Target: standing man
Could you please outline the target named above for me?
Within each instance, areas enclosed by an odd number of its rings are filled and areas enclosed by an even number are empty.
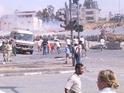
[[[7,42],[3,41],[2,44],[3,57],[3,63],[4,65],[7,61]]]
[[[80,43],[82,47],[82,55],[86,56],[87,49],[86,48],[86,42],[83,36],[82,35],[79,41],[79,45]],[[83,54],[83,49],[85,52]]]
[[[75,68],[75,72],[68,80],[65,87],[65,93],[81,93],[81,79],[80,74],[81,76],[84,72],[84,68],[85,68],[83,64],[76,64]]]
[[[100,45],[101,47],[100,48],[102,52],[103,48],[105,48],[105,39],[101,38],[100,41]]]
[[[81,56],[82,48],[81,44],[75,44],[74,47],[74,55],[76,63],[76,64],[80,64],[81,62]]]
[[[71,53],[72,53],[71,45],[71,41],[68,37],[66,40],[66,43]]]
[[[16,37],[14,36],[15,37],[11,40],[12,44],[12,53],[15,57],[16,55]]]
[[[7,62],[11,62],[12,60],[12,43],[13,42],[9,41],[7,43]]]
[[[60,47],[61,49],[60,41],[58,40],[55,41],[57,52],[59,55],[61,52]]]
[[[42,43],[43,51],[43,55],[47,55],[48,53],[48,39],[46,38],[42,40],[44,41]]]

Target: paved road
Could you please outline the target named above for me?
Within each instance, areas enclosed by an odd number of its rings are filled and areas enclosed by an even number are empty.
[[[8,70],[10,66],[11,67],[12,67],[10,71],[14,70],[18,72],[18,69],[15,67],[18,65],[19,70],[22,69],[28,70],[28,68],[35,68],[41,69],[37,71],[49,71],[45,74],[40,73],[38,74],[34,73],[30,74],[26,72],[23,76],[18,76],[4,77],[0,77],[0,88],[3,90],[8,92],[9,93],[51,93],[51,91],[54,93],[63,93],[63,89],[66,81],[69,76],[72,72],[66,72],[67,69],[69,71],[74,69],[71,64],[72,63],[67,64],[63,64],[64,58],[59,58],[55,59],[54,57],[56,57],[54,55],[45,57],[38,54],[36,55],[17,55],[14,59],[12,64],[8,64],[4,65],[0,64],[0,71],[3,71],[2,67],[5,66]],[[87,70],[83,77],[82,75],[82,79],[83,87],[82,85],[83,91],[82,89],[83,93],[97,93],[96,80],[98,72],[102,69],[111,69],[116,72],[118,78],[120,83],[120,86],[118,90],[118,93],[123,93],[124,85],[124,67],[123,69],[124,64],[123,59],[124,61],[124,51],[122,50],[106,50],[102,52],[99,50],[90,50],[87,55],[88,56],[83,58],[83,62],[86,66]],[[59,69],[61,73],[58,74],[58,73],[55,74],[54,72],[58,71]],[[65,72],[61,72],[61,71],[65,71]],[[1,57],[2,59],[2,54]]]
[[[70,61],[68,64],[64,64],[65,60],[65,56],[64,54],[58,55],[52,55],[44,56],[40,54],[42,53],[36,53],[32,55],[20,55],[20,54],[15,57],[13,57],[13,61],[14,62],[3,65],[2,62],[2,54],[0,54],[1,63],[0,66],[0,71],[2,74],[6,72],[6,73],[10,73],[16,71],[16,72],[20,72],[39,71],[37,72],[41,71],[46,73],[55,72],[57,73],[61,71],[72,70],[75,68],[73,66],[72,68],[71,58]],[[95,69],[98,70],[100,70],[99,66],[109,68],[113,67],[111,68],[113,69],[117,67],[119,68],[119,70],[123,69],[123,61],[124,51],[122,50],[105,50],[102,52],[99,50],[89,50],[86,57],[83,57],[82,62],[88,67],[86,68],[90,68],[89,70],[91,71]],[[116,66],[111,66],[114,64]]]
[[[55,93],[64,93],[64,87],[68,77],[73,73],[69,73],[71,74],[45,74],[41,75],[25,76],[16,76],[15,78],[15,76],[0,78],[0,89],[6,92],[7,93],[52,93],[50,92]],[[83,74],[82,76],[82,80],[81,78],[82,84],[82,93],[98,93],[97,90],[98,92],[96,84],[97,73],[99,72],[85,72],[84,76]],[[123,93],[124,83],[123,77],[124,79],[124,77],[120,76],[117,78],[119,78],[120,86],[118,90],[117,89],[118,93]]]

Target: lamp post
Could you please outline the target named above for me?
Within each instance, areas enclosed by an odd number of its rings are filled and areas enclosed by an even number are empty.
[[[73,52],[74,48],[73,50],[74,46],[73,42],[74,36],[73,30],[75,30],[74,25],[78,25],[77,26],[79,27],[79,2],[78,4],[79,0],[73,0],[73,5],[74,3],[77,7],[76,6],[77,12],[77,16],[76,20],[77,18],[76,24],[75,23],[72,17],[72,0],[69,0],[69,8],[70,12],[69,13],[70,17],[70,21],[69,19],[70,23],[71,36],[71,40],[72,54],[72,65],[75,66],[75,62],[74,51]],[[78,27],[78,41],[80,38],[80,32]],[[80,55],[80,54],[79,53],[79,55]],[[80,59],[80,58],[79,57],[79,59]]]
[[[118,0],[118,11],[120,15],[120,0]]]
[[[73,48],[74,47],[73,40],[73,35],[74,37],[73,33],[73,29],[71,25],[72,24],[70,24],[71,36],[71,48],[72,52],[71,50],[72,54],[71,52],[72,56],[72,66],[75,66],[75,61]],[[72,2],[73,1],[69,0],[69,11],[70,19],[70,23],[72,22]]]
[[[79,26],[79,1],[78,3],[79,0],[77,2],[77,22]],[[80,41],[80,31],[78,31],[78,38]]]

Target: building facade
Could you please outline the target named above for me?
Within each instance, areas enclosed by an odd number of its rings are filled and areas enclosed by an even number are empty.
[[[1,30],[4,31],[11,31],[13,29],[25,29],[29,30],[34,31],[40,30],[42,26],[42,21],[36,17],[36,11],[21,11],[23,12],[16,11],[14,15],[6,15],[2,16],[0,22],[1,22],[0,27]]]
[[[98,7],[97,1],[89,0],[85,0],[83,6],[83,11],[81,12],[85,12],[83,14],[85,21],[85,22],[90,23],[97,22],[99,19],[100,9]]]
[[[98,9],[86,9],[84,10],[85,14],[84,12],[85,20],[86,22],[91,23],[97,22],[99,20],[99,16],[100,12]]]

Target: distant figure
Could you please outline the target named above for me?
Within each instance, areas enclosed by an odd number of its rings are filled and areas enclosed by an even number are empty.
[[[75,72],[68,80],[65,86],[65,93],[81,93],[81,81],[80,74],[81,76],[84,72],[84,70],[85,68],[83,64],[76,64],[75,68]]]
[[[4,40],[2,43],[2,47],[3,57],[3,63],[4,65],[7,61],[7,44]]]
[[[79,45],[80,43],[82,47],[82,55],[86,56],[87,49],[86,46],[86,41],[82,35],[79,41]],[[84,49],[84,53],[83,51]]]
[[[66,40],[66,43],[70,51],[71,52],[72,52],[71,45],[71,41],[68,37]]]
[[[67,64],[71,54],[70,50],[68,46],[66,46],[65,49],[66,57],[66,59],[65,63]]]
[[[12,60],[12,42],[10,41],[8,41],[7,46],[7,62],[11,62]]]
[[[75,44],[74,47],[74,56],[76,63],[76,64],[80,64],[81,62],[82,49],[82,48],[81,44]]]
[[[103,39],[100,39],[100,48],[102,52],[103,48],[105,48],[105,39],[101,38]]]
[[[51,50],[50,53],[54,53],[55,49],[55,44],[54,43],[50,43]]]
[[[16,39],[15,38],[11,40],[12,44],[12,53],[15,57],[16,55],[16,50],[17,52],[16,47]]]
[[[37,41],[38,52],[41,52],[41,48],[42,42],[43,42],[41,38]]]
[[[119,86],[115,73],[111,70],[101,70],[98,75],[97,81],[97,85],[99,90],[99,93],[116,93],[115,89],[119,87]]]
[[[75,41],[73,41],[75,45],[76,44],[79,44],[78,38],[74,37],[74,39],[73,40]]]
[[[48,39],[44,39],[42,43],[43,53],[43,55],[47,55],[48,53]]]
[[[58,55],[59,54],[61,53],[60,47],[61,49],[61,45],[59,40],[56,40],[55,43]]]

